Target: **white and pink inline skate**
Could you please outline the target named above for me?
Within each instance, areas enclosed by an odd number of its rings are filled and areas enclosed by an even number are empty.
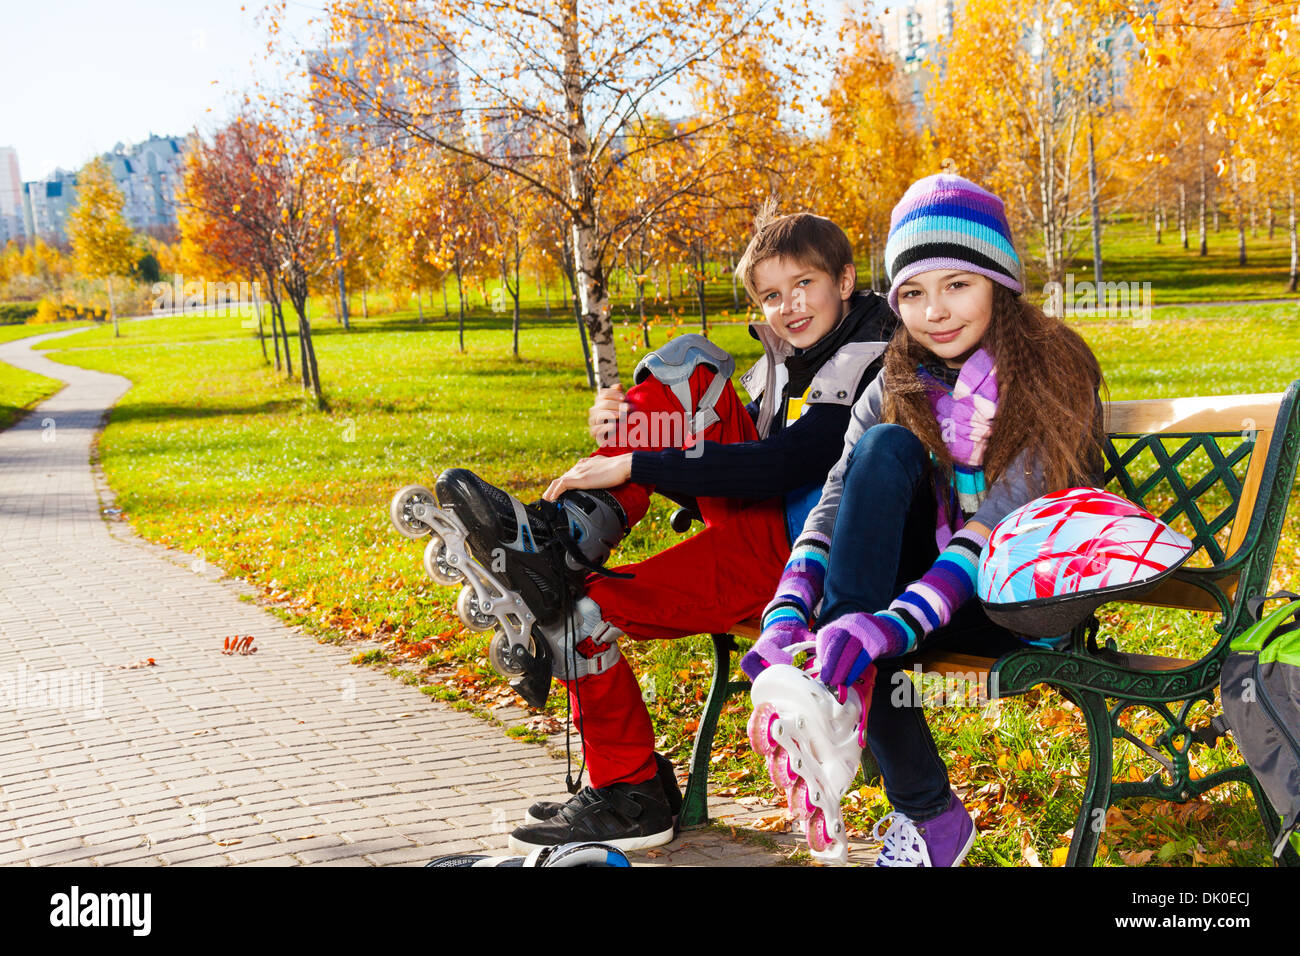
[[[866,714],[869,708],[875,668],[869,669],[863,680],[836,693],[818,680],[814,671],[805,671],[791,665],[778,664],[767,667],[752,684],[751,697],[754,708],[748,723],[748,737],[755,751],[766,760],[767,770],[775,786],[786,793],[788,808],[798,821],[815,859],[823,863],[844,864],[847,860],[847,841],[841,809],[842,799],[857,774],[865,741]],[[813,647],[812,643],[790,647],[792,654]]]

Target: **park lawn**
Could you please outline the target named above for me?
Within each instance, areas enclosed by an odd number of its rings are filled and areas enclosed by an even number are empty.
[[[8,428],[32,407],[59,391],[63,386],[62,382],[0,362],[0,430]]]
[[[89,326],[96,324],[90,321],[75,321],[71,322],[56,322],[37,324],[22,324],[0,325],[0,343],[61,331]]]
[[[388,524],[387,503],[398,486],[430,482],[446,466],[468,466],[527,500],[591,446],[583,428],[589,399],[572,319],[529,320],[521,336],[521,359],[510,358],[508,317],[476,315],[469,324],[466,355],[455,352],[456,328],[440,318],[421,325],[408,315],[358,321],[350,335],[318,321],[317,350],[329,411],[317,412],[297,383],[287,383],[264,365],[259,347],[235,318],[169,318],[124,324],[122,339],[101,328],[50,354],[59,360],[125,375],[136,384],[115,408],[99,446],[104,468],[132,527],[147,538],[194,553],[257,586],[283,617],[319,639],[352,643],[363,662],[385,667],[455,705],[476,709],[513,696],[485,663],[486,636],[463,629],[452,610],[457,589],[436,587],[420,569],[421,544],[401,538]],[[935,740],[950,760],[954,783],[978,810],[981,833],[971,863],[1059,862],[1082,789],[1083,721],[1059,696],[1039,691],[983,717],[977,708],[933,710]],[[1292,306],[1158,310],[1150,322],[1091,322],[1079,327],[1102,361],[1113,399],[1280,390],[1300,375],[1300,320]],[[1114,809],[1100,858],[1110,863],[1266,863],[1263,834],[1245,791],[1222,790],[1187,807],[1154,802]],[[683,765],[702,705],[709,643],[701,637],[665,644],[624,644],[644,683],[662,749]],[[1108,614],[1126,648],[1196,657],[1208,638],[1197,615],[1134,611]],[[772,794],[761,765],[745,740],[746,701],[729,703],[716,743],[713,785],[737,794]],[[678,540],[666,522],[672,507],[659,500],[620,549],[620,560],[637,560]],[[1274,584],[1296,586],[1300,515],[1288,515]],[[850,825],[865,830],[886,808],[879,789],[864,785],[848,796]],[[760,354],[739,324],[715,327],[713,339],[737,356],[738,373]],[[623,380],[629,382],[638,328],[619,328]],[[1226,741],[1198,767],[1203,773],[1235,756]],[[1120,747],[1134,774],[1145,776],[1151,768]],[[562,715],[560,695],[553,695],[547,710]],[[664,341],[665,327],[655,328],[652,343]]]
[[[30,408],[62,389],[62,382],[0,362],[0,430],[9,427]],[[0,326],[0,343],[91,324],[85,321],[76,323],[22,324]]]
[[[1293,299],[1300,305],[1300,293],[1286,291],[1289,272],[1289,239],[1282,219],[1270,241],[1266,221],[1261,221],[1257,238],[1247,229],[1247,264],[1238,265],[1237,231],[1225,215],[1218,233],[1209,225],[1206,257],[1199,256],[1198,238],[1194,222],[1189,233],[1189,249],[1183,250],[1177,229],[1166,229],[1158,245],[1152,227],[1128,216],[1104,224],[1102,236],[1103,282],[1151,283],[1151,299],[1156,306],[1177,303],[1250,300],[1255,299]],[[1066,271],[1073,274],[1075,284],[1094,281],[1091,239],[1086,221],[1079,235],[1081,244]],[[1031,295],[1041,296],[1045,277],[1031,258],[1026,285]],[[1026,256],[1034,256],[1041,247],[1033,235],[1023,236]]]

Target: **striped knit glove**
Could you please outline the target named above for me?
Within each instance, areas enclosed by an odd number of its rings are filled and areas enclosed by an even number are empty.
[[[970,529],[963,529],[955,534],[929,571],[905,590],[886,610],[875,614],[851,613],[830,622],[818,633],[816,654],[821,679],[825,684],[846,685],[854,683],[874,660],[904,655],[916,648],[924,636],[949,622],[954,611],[974,595],[978,572],[978,559],[988,540]]]
[[[820,680],[827,685],[850,685],[856,682],[876,659],[898,656],[906,645],[905,628],[900,620],[888,612],[873,614],[857,612],[841,616],[828,624],[817,634],[816,658]]]
[[[785,650],[793,644],[813,641],[809,625],[812,610],[821,599],[829,556],[829,539],[824,535],[811,531],[796,542],[781,578],[774,598],[765,608],[762,619],[762,633],[751,651],[742,658],[741,669],[753,680],[767,665],[779,663],[790,664],[794,658]]]

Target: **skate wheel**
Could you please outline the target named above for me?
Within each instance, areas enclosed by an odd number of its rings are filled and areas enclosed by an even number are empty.
[[[767,756],[767,767],[769,776],[777,790],[788,791],[799,779],[790,766],[788,753],[782,749],[778,749]]]
[[[805,817],[818,810],[810,798],[808,784],[800,777],[788,792],[787,799],[789,809],[801,818]]]
[[[503,676],[510,678],[518,677],[526,672],[523,666],[517,662],[511,653],[511,645],[505,633],[499,631],[489,643],[488,652],[489,660],[493,667]],[[529,655],[535,656],[535,647],[530,637],[527,648]]]
[[[780,718],[771,704],[761,704],[751,715],[746,728],[751,746],[758,754],[765,756],[771,753],[777,746],[777,742],[772,732],[773,724]]]
[[[823,852],[832,846],[834,841],[827,827],[825,817],[822,811],[818,809],[811,813],[804,822],[804,834],[810,848],[815,852]]]
[[[436,499],[430,490],[420,485],[409,485],[396,492],[390,503],[390,520],[398,532],[411,539],[419,539],[431,532],[432,527],[414,516],[412,506],[418,503],[431,507],[437,507]]]
[[[423,563],[427,574],[439,585],[452,586],[464,581],[464,573],[459,569],[447,563],[448,548],[444,540],[438,534],[433,534],[425,550]]]
[[[495,626],[496,618],[480,611],[477,598],[472,588],[467,586],[462,588],[456,603],[456,611],[459,617],[466,627],[474,631],[486,631],[491,629]]]

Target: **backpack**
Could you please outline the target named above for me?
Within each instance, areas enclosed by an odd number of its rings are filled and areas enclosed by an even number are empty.
[[[1274,857],[1281,857],[1288,841],[1300,853],[1300,705],[1300,596],[1286,591],[1249,599],[1247,607],[1256,622],[1233,640],[1222,671],[1220,684],[1223,713],[1236,743],[1273,806],[1281,815],[1281,831],[1273,846]],[[1261,617],[1264,602],[1289,597],[1289,603]]]

